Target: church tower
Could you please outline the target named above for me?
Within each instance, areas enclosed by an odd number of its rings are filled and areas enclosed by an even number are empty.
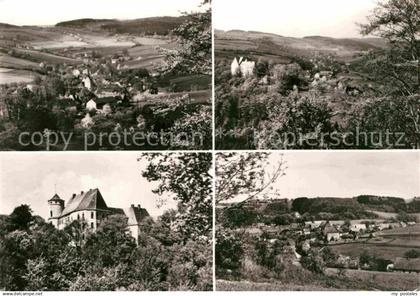
[[[64,200],[62,200],[56,193],[48,202],[49,210],[48,221],[53,224],[57,229],[58,227],[58,220],[62,213],[64,208]]]

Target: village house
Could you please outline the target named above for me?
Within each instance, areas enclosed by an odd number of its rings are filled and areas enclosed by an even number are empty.
[[[139,205],[136,206],[132,205],[128,208],[114,208],[108,207],[99,189],[91,189],[86,192],[82,191],[78,194],[73,194],[67,203],[56,194],[48,201],[49,213],[48,221],[58,229],[63,229],[68,225],[74,221],[80,221],[86,231],[95,231],[104,219],[111,215],[119,214],[124,215],[127,219],[128,227],[131,234],[137,241],[138,236],[140,232],[140,224],[149,214],[146,209],[143,208]]]
[[[324,226],[323,233],[327,241],[327,242],[334,241],[338,241],[340,238],[340,232],[335,226],[328,223]]]
[[[324,220],[319,220],[317,221],[308,221],[304,222],[305,224],[305,226],[307,226],[311,229],[315,229],[320,227],[321,226],[327,222]]]
[[[352,224],[350,227],[350,230],[354,232],[360,232],[366,230],[366,226],[365,224],[357,223],[356,224]]]
[[[104,113],[108,113],[112,112],[113,107],[118,103],[119,99],[118,97],[114,96],[100,96],[89,100],[86,104],[86,109],[90,111],[97,110],[103,111]]]
[[[377,226],[379,230],[383,230],[388,229],[390,228],[390,224],[388,223],[379,223]]]

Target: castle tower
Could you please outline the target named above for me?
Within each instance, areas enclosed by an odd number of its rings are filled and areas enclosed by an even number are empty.
[[[58,228],[58,219],[61,215],[63,211],[64,207],[64,200],[62,200],[56,193],[48,202],[49,209],[48,220],[51,223],[57,228]]]

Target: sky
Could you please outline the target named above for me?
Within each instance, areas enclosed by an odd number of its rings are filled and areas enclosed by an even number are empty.
[[[345,1],[333,0],[246,0],[213,0],[214,22],[214,28],[222,30],[229,30],[236,29],[248,31],[257,31],[293,37],[301,37],[315,35],[334,37],[338,38],[343,37],[351,38],[360,36],[356,22],[363,23],[366,21],[366,17],[375,6],[376,0],[349,0]]]
[[[17,25],[54,25],[59,22],[83,18],[130,19],[159,16],[179,16],[182,12],[199,10],[200,0],[184,0],[180,1],[164,0],[63,0],[0,0],[0,23],[7,23]]]
[[[48,214],[48,199],[52,198],[55,192],[55,187],[58,195],[67,202],[73,193],[77,193],[98,187],[108,206],[112,207],[127,208],[132,204],[138,204],[147,209],[152,218],[160,215],[167,209],[176,207],[176,202],[169,196],[169,202],[159,207],[158,196],[150,191],[156,187],[157,183],[150,183],[141,176],[141,171],[145,168],[146,162],[137,160],[141,153],[133,152],[123,152],[115,153],[109,152],[93,153],[89,152],[77,153],[73,152],[59,153],[50,152],[46,153],[0,153],[0,214],[10,214],[14,208],[22,204],[30,205],[35,214],[46,218]]]
[[[280,193],[280,198],[313,197],[352,197],[364,194],[410,198],[420,195],[420,153],[415,151],[331,151],[290,151],[284,153],[283,159],[287,161],[286,175],[278,180],[274,186]],[[273,153],[270,157],[271,164],[277,163],[280,153]]]

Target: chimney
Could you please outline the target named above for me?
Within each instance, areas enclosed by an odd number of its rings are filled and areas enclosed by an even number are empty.
[[[138,208],[141,209],[140,203],[139,205],[138,203]]]
[[[131,207],[134,208],[134,204],[131,204]]]
[[[76,194],[74,192],[72,195],[72,199],[76,197]]]
[[[81,195],[83,195],[84,191],[81,191]]]

